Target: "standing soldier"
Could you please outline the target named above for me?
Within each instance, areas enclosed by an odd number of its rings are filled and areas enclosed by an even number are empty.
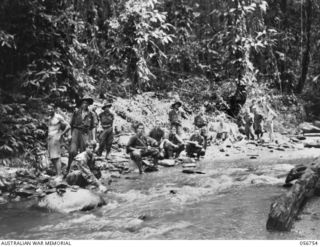
[[[81,99],[81,105],[79,109],[75,111],[72,117],[71,122],[71,143],[69,155],[67,171],[66,176],[70,169],[71,164],[74,158],[78,153],[78,151],[82,152],[85,151],[85,143],[86,143],[92,140],[94,141],[96,140],[95,136],[94,125],[94,118],[93,113],[89,110],[88,106],[93,104],[93,100],[90,96],[86,96]]]
[[[113,139],[113,127],[114,115],[111,111],[110,109],[112,105],[111,103],[107,103],[102,107],[103,111],[103,112],[99,114],[99,117],[103,131],[100,135],[99,138],[99,147],[97,153],[97,155],[101,156],[104,148],[106,148],[106,158],[107,160],[109,153],[110,155]]]
[[[182,105],[183,104],[179,101],[178,101],[171,105],[172,110],[169,113],[169,115],[170,129],[175,128],[176,128],[177,133],[180,137],[182,133],[181,127],[182,129],[182,118],[187,119],[186,115],[185,114],[180,108]]]
[[[54,165],[56,169],[56,172],[57,176],[61,175],[61,138],[69,131],[70,127],[70,126],[61,115],[55,112],[56,109],[55,109],[54,105],[49,105],[48,110],[49,115],[48,124],[48,150],[49,158]]]

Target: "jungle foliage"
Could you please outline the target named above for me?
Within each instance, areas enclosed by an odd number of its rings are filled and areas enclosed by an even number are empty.
[[[258,84],[285,93],[319,92],[320,67],[319,40],[320,33],[317,28],[320,19],[318,1],[312,0],[175,0],[3,0],[0,6],[0,137],[0,158],[13,156],[33,147],[36,139],[45,138],[43,123],[37,115],[46,109],[46,104],[52,102],[63,108],[70,109],[79,99],[84,92],[92,91],[97,94],[109,93],[124,97],[143,91],[176,90],[196,100],[203,99],[213,99],[217,95],[225,96],[231,93],[237,83],[243,83],[253,88]]]

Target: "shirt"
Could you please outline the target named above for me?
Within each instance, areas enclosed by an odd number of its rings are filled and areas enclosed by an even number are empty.
[[[198,143],[198,145],[202,146],[204,143],[204,138],[199,134],[194,134],[190,137],[190,141],[193,141]]]
[[[90,155],[85,151],[76,156],[73,161],[72,163],[71,170],[80,170],[83,174],[88,181],[89,179],[89,182],[93,182],[94,184],[99,185],[100,184],[98,180],[94,175],[92,172],[92,169],[94,169],[94,162],[93,155]]]
[[[73,113],[70,125],[71,125],[71,128],[76,128],[86,132],[93,129],[95,126],[93,113],[90,111],[83,111],[80,109]]]
[[[157,146],[158,144],[158,142],[152,138],[148,137],[144,135],[138,136],[139,135],[135,135],[130,138],[128,143],[127,146],[127,153],[131,152],[132,151],[128,149],[131,147],[132,148],[141,149],[146,148],[149,146]]]
[[[181,125],[182,119],[182,118],[186,118],[185,114],[181,110],[177,110],[173,109],[169,112],[169,120],[171,124],[174,124]]]
[[[99,114],[99,118],[101,122],[101,126],[104,128],[108,128],[113,126],[114,116],[114,114],[109,111],[103,111],[103,112]]]

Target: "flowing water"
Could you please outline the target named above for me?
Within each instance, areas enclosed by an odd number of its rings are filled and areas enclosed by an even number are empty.
[[[268,232],[265,227],[271,203],[275,198],[286,191],[282,186],[286,173],[294,166],[290,164],[272,164],[241,160],[230,162],[213,162],[208,160],[201,162],[199,169],[206,174],[184,174],[181,167],[163,168],[158,172],[141,175],[128,175],[126,179],[122,178],[112,183],[110,192],[105,195],[108,205],[90,212],[77,212],[70,214],[50,213],[30,207],[31,202],[17,203],[2,207],[0,213],[0,239],[7,239],[300,239],[317,236],[315,228],[319,226],[320,212],[319,217],[306,213],[309,218],[305,217],[304,225],[298,222],[290,233]],[[307,232],[302,231],[308,222],[312,222],[314,228]]]

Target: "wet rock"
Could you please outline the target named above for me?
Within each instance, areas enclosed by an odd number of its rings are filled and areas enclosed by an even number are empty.
[[[196,172],[194,170],[186,169],[182,170],[183,173],[189,174],[193,174]]]
[[[169,193],[172,194],[177,194],[177,190],[170,190]]]
[[[153,172],[155,172],[159,170],[158,167],[154,166],[149,166],[145,168],[144,171],[144,172],[148,173]]]
[[[320,128],[313,125],[313,124],[307,122],[303,122],[305,123],[301,123],[299,126],[299,129],[304,133],[320,133]]]
[[[113,173],[109,176],[112,178],[116,178],[117,179],[121,177],[122,176],[118,173]]]
[[[299,165],[295,167],[296,168],[291,169],[286,178],[285,182],[286,184],[294,180],[301,178],[301,177],[305,172],[307,168],[307,167],[303,165]]]
[[[35,194],[35,190],[31,190],[22,188],[20,189],[16,191],[15,190],[16,195],[17,195],[24,198],[29,197]]]
[[[20,196],[17,196],[13,199],[11,200],[15,202],[20,202],[21,201],[21,197]]]
[[[124,147],[127,145],[129,140],[131,136],[127,135],[124,135],[119,137],[118,142],[119,146]]]
[[[185,168],[195,168],[196,167],[196,163],[186,163],[188,164],[183,164],[182,167]]]
[[[251,156],[250,159],[257,159],[257,156]]]
[[[68,213],[76,211],[84,211],[91,210],[95,208],[107,204],[102,197],[89,190],[84,189],[80,188],[76,191],[75,191],[70,188],[66,188],[65,193],[59,194],[56,192],[48,195],[41,199],[38,204],[38,207],[47,209],[53,211],[64,213]]]
[[[188,157],[183,157],[179,158],[179,161],[183,163],[194,163],[195,161],[195,159]]]
[[[8,202],[5,198],[1,196],[0,199],[0,204],[6,204]]]
[[[161,160],[157,163],[160,165],[166,167],[171,167],[175,165],[175,160],[173,159],[162,159],[164,160]]]
[[[195,170],[187,169],[182,170],[183,173],[190,174],[206,174],[204,172]]]

